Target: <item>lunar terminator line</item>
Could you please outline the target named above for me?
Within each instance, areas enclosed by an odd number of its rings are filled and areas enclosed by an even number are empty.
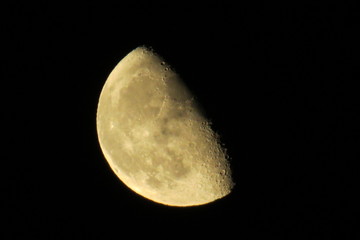
[[[138,47],[123,58],[110,74],[102,90],[99,100],[97,114],[97,129],[100,145],[104,155],[110,166],[121,181],[138,194],[153,201],[167,205],[176,206],[191,206],[205,204],[225,196],[230,193],[233,186],[230,167],[226,154],[208,121],[202,114],[192,95],[180,78],[155,52],[144,47]]]

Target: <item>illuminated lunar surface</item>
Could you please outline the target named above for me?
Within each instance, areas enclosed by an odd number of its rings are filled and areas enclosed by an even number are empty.
[[[229,163],[225,152],[207,120],[201,113],[195,100],[178,75],[165,63],[163,59],[151,50],[140,46],[124,57],[110,74],[102,90],[98,104],[97,117],[97,128],[100,145],[106,159],[118,178],[131,189],[144,197],[156,202],[173,206],[190,206],[206,204],[229,194],[233,185]]]

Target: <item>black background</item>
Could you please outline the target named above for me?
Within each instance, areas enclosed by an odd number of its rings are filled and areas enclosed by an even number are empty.
[[[204,238],[215,236],[250,239],[268,238],[287,239],[330,238],[338,235],[355,237],[357,225],[359,177],[356,162],[359,158],[359,90],[357,86],[359,61],[358,26],[353,5],[309,4],[292,5],[258,4],[229,5],[217,3],[202,5],[134,3],[126,7],[120,0],[116,5],[90,1],[67,5],[58,3],[28,4],[15,2],[1,8],[2,44],[2,94],[3,142],[1,176],[1,216],[6,223],[1,229],[2,239],[23,239],[44,237],[48,239],[101,239],[109,237],[162,237],[167,238],[200,236]],[[139,196],[122,184],[112,172],[103,156],[98,144],[95,119],[98,97],[108,75],[118,62],[133,49],[144,44],[152,47],[174,67],[202,105],[230,154],[236,188],[228,197],[207,205],[188,208],[173,208],[154,203]]]

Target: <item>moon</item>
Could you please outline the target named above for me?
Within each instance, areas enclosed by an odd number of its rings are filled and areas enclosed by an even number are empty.
[[[194,206],[210,203],[229,194],[234,185],[231,175],[231,170],[226,151],[222,146],[216,133],[212,130],[209,122],[204,116],[193,96],[176,72],[157,54],[151,49],[144,47],[138,47],[122,59],[109,75],[102,89],[98,104],[96,121],[98,138],[103,153],[111,168],[120,180],[131,189],[142,196],[155,202],[171,206]]]

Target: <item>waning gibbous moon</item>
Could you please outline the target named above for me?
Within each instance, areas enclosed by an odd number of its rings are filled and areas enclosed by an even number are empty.
[[[120,180],[132,190],[146,198],[158,203],[173,206],[190,206],[206,204],[221,198],[229,194],[234,184],[231,177],[231,171],[226,152],[222,147],[217,136],[211,128],[209,122],[203,115],[193,97],[180,78],[161,57],[152,50],[145,47],[138,47],[121,60],[111,73],[104,85],[99,99],[97,113],[97,129],[100,145],[104,155],[110,166]]]

